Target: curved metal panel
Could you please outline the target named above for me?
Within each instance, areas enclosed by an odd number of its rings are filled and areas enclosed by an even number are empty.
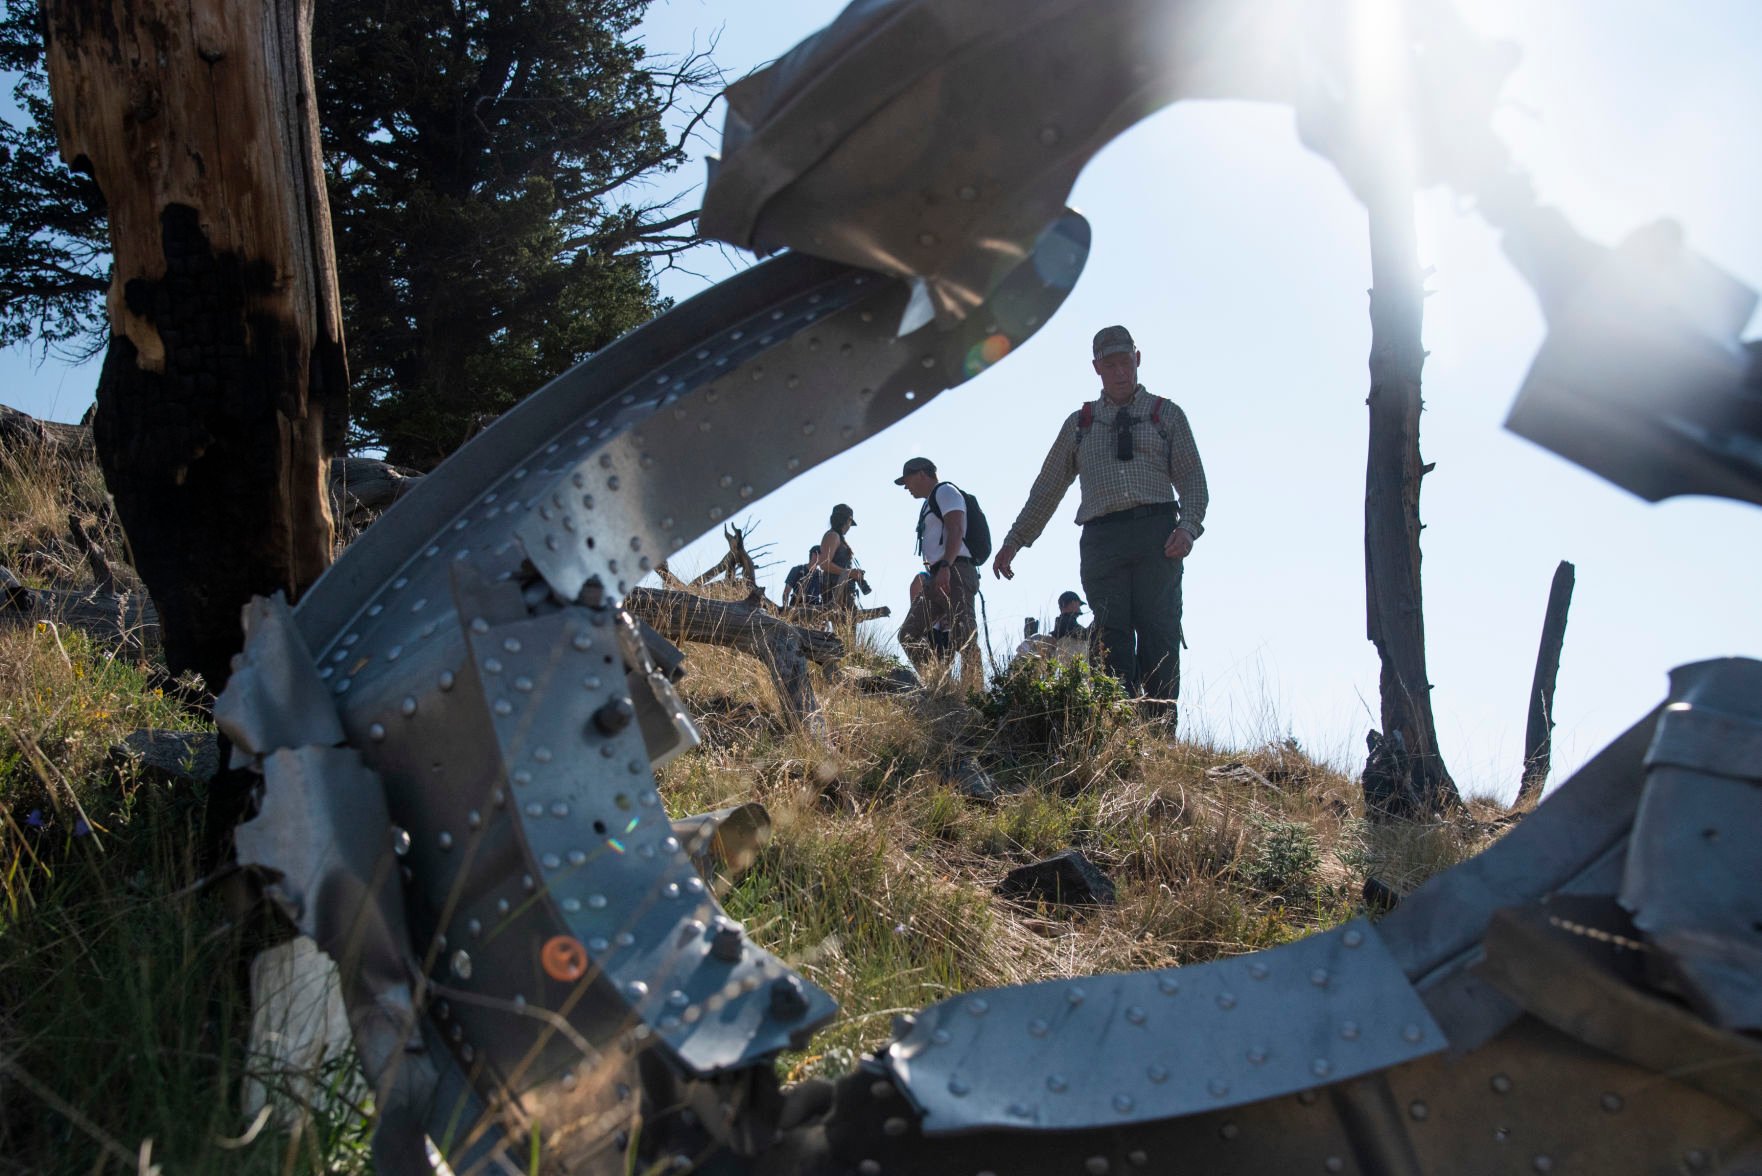
[[[970,994],[930,1007],[864,1072],[779,1111],[768,1062],[833,1013],[829,997],[750,944],[704,891],[653,790],[652,762],[691,737],[670,729],[666,748],[646,746],[632,691],[657,684],[657,709],[674,720],[662,679],[616,601],[659,561],[752,500],[896,421],[1021,343],[1059,307],[1087,257],[1088,225],[1057,208],[1085,160],[1133,121],[1180,94],[1289,98],[1314,87],[1304,24],[1328,6],[1149,0],[859,0],[833,28],[730,93],[728,151],[705,198],[704,231],[790,253],[727,281],[620,340],[519,405],[390,511],[289,614],[273,605],[255,610],[243,664],[217,711],[245,757],[266,772],[267,814],[307,812],[315,845],[287,846],[264,824],[240,838],[247,855],[283,863],[295,903],[327,903],[328,950],[348,952],[336,928],[359,925],[373,966],[351,1009],[383,1091],[385,1163],[406,1162],[418,1130],[470,1163],[541,1123],[561,1123],[550,1156],[571,1170],[621,1170],[643,1095],[667,1094],[648,1115],[650,1156],[688,1137],[732,1166],[794,1172],[1128,1171],[1135,1169],[1386,1171],[1730,1170],[1757,1157],[1757,1123],[1727,1075],[1675,1082],[1668,1033],[1692,1018],[1652,989],[1676,981],[1718,1020],[1755,1024],[1754,869],[1738,852],[1758,839],[1752,723],[1758,666],[1692,667],[1659,724],[1644,719],[1493,849],[1412,895],[1377,931],[1359,923],[1267,953],[1169,972],[1099,977]],[[387,840],[398,850],[411,942],[372,878]],[[1645,942],[1565,915],[1608,910],[1617,879]],[[1608,1116],[1633,1108],[1620,1134],[1591,1125],[1588,1083]],[[1571,937],[1658,957],[1644,970]],[[1358,145],[1322,134],[1349,173]],[[1741,296],[1705,281],[1725,318]],[[1696,853],[1710,829],[1726,842],[1718,858]],[[1520,1085],[1548,1095],[1524,1106],[1506,1097]],[[390,1035],[408,999],[416,1030]]]
[[[1252,1103],[1383,1069],[1444,1048],[1445,1038],[1369,923],[1361,921],[1251,956],[1161,971],[1096,976],[990,990],[947,1000],[924,1009],[887,1055],[902,1091],[922,1110],[924,1134],[937,1135],[985,1129],[1073,1130],[1150,1122]]]
[[[1181,96],[1288,99],[1300,94],[1314,71],[1316,42],[1302,36],[1310,21],[1330,19],[1319,5],[1218,3],[1214,0],[894,0],[850,5],[834,24],[764,71],[730,87],[722,157],[713,166],[699,223],[703,234],[762,251],[791,248],[921,281],[938,320],[947,324],[973,312],[1004,273],[1029,252],[1042,226],[1058,214],[1083,166],[1107,143],[1153,111]],[[1082,79],[1076,84],[1047,85],[1049,78]]]
[[[1040,327],[1072,288],[1087,252],[1088,226],[1073,213],[1048,226],[1031,258],[1002,279],[982,314],[955,330],[894,333],[910,290],[875,274],[795,256],[776,259],[674,310],[535,394],[397,504],[300,603],[288,650],[256,642],[279,690],[234,692],[226,703],[251,751],[266,757],[287,741],[278,709],[355,747],[383,788],[405,885],[412,939],[428,975],[430,1028],[450,1053],[429,1082],[469,1073],[482,1090],[521,1095],[520,1106],[622,1122],[632,1113],[633,1055],[658,1048],[680,1072],[701,1078],[764,1060],[804,1038],[835,1011],[828,996],[746,941],[705,890],[662,812],[632,694],[655,674],[641,641],[615,608],[617,597],[665,556],[739,508],[976,374]],[[581,962],[558,971],[556,945]],[[750,428],[757,419],[774,423],[756,444]],[[437,1139],[458,1126],[429,1121]],[[240,690],[269,671],[241,675]]]
[[[1619,897],[1649,941],[1661,948],[1674,977],[1693,1004],[1720,1027],[1754,1032],[1762,1029],[1762,848],[1756,840],[1762,829],[1762,661],[1729,659],[1681,667],[1672,672],[1672,701],[1665,709],[1647,757],[1648,781],[1636,821]]]

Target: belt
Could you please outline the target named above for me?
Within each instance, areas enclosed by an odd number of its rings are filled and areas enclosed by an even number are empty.
[[[1091,526],[1135,520],[1144,518],[1173,516],[1177,513],[1175,502],[1169,502],[1148,504],[1108,513],[1089,520],[1084,526]]]
[[[969,556],[958,556],[950,563],[960,563],[964,562],[970,565],[976,566],[975,561]],[[926,569],[932,567],[932,564],[926,563]]]

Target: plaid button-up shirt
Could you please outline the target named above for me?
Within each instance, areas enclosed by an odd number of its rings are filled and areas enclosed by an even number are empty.
[[[1080,502],[1075,521],[1081,525],[1106,514],[1146,505],[1179,501],[1179,526],[1197,538],[1201,535],[1209,497],[1203,466],[1185,414],[1174,403],[1164,400],[1160,426],[1167,435],[1166,442],[1151,418],[1156,398],[1138,384],[1128,405],[1121,408],[1102,396],[1096,401],[1091,426],[1078,445],[1079,410],[1066,418],[1026,501],[1003,543],[1014,548],[1028,547],[1042,532],[1074,479],[1080,480]],[[1132,461],[1118,460],[1116,426],[1120,412],[1131,413]]]

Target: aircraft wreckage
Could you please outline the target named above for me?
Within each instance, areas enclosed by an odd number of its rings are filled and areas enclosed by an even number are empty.
[[[352,546],[296,609],[261,600],[248,611],[248,642],[217,710],[238,765],[262,772],[261,812],[237,831],[240,858],[268,873],[273,898],[340,963],[355,1042],[377,1090],[379,1171],[427,1171],[426,1136],[457,1170],[521,1170],[536,1132],[548,1170],[985,1174],[1192,1172],[1762,1172],[1762,664],[1734,659],[1679,668],[1669,696],[1487,852],[1436,878],[1376,925],[1361,920],[1272,951],[1197,966],[962,993],[898,1021],[893,1042],[840,1081],[782,1089],[773,1062],[836,1015],[829,996],[754,943],[717,906],[664,812],[653,772],[697,736],[621,597],[658,562],[738,510],[970,378],[1053,316],[1084,266],[1090,228],[1062,202],[1087,159],[1145,114],[1185,96],[1288,102],[1304,139],[1352,179],[1374,147],[1352,129],[1330,4],[1193,0],[857,0],[834,24],[728,93],[729,121],[700,222],[705,233],[775,256],[675,308],[546,386],[469,444]],[[1480,48],[1439,3],[1418,3],[1432,55],[1416,106],[1453,123],[1452,152],[1424,166],[1475,200],[1542,301],[1551,331],[1512,412],[1512,426],[1648,498],[1692,491],[1762,502],[1762,398],[1754,352],[1737,341],[1757,296],[1657,231],[1610,250],[1583,240],[1508,167],[1479,110],[1453,105],[1448,69],[1472,71]]]

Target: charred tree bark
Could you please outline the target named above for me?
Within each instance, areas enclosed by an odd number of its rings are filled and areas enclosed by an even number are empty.
[[[1545,614],[1530,694],[1526,728],[1524,769],[1514,807],[1522,808],[1532,803],[1539,796],[1550,770],[1555,690],[1568,613],[1575,582],[1575,567],[1570,562],[1561,561],[1554,574]]]
[[[1363,783],[1368,812],[1391,816],[1429,816],[1459,805],[1461,800],[1439,750],[1427,672],[1421,578],[1419,501],[1422,477],[1432,468],[1422,463],[1419,447],[1421,400],[1423,280],[1418,267],[1411,188],[1397,175],[1385,175],[1378,191],[1366,194],[1372,263],[1369,425],[1365,514],[1367,633],[1380,658],[1381,733],[1373,732]]]
[[[142,578],[158,607],[169,668],[196,671],[218,692],[240,642],[239,611],[251,595],[283,591],[295,599],[330,563],[334,530],[326,492],[327,454],[340,448],[346,417],[346,369],[328,210],[320,164],[310,53],[311,0],[234,4],[219,0],[44,0],[49,76],[62,155],[96,180],[107,201],[114,265],[109,295],[111,340],[98,386],[94,431],[97,452]]]

